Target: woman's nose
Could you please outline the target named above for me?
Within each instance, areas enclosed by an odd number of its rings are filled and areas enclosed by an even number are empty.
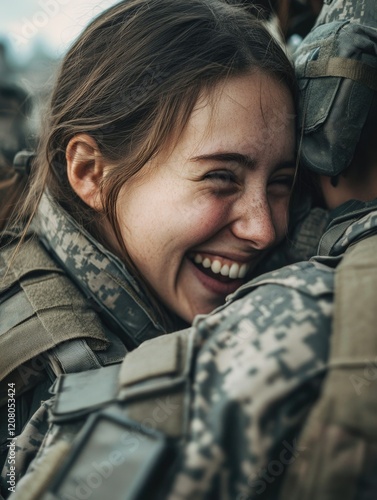
[[[266,249],[273,245],[277,242],[277,232],[274,224],[270,207],[268,203],[267,199],[263,199],[250,202],[250,199],[241,201],[236,209],[236,212],[231,228],[233,233],[237,238],[248,241],[252,244],[253,248],[260,250]]]

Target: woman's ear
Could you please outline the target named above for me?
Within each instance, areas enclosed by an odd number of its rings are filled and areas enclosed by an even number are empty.
[[[68,144],[66,150],[67,172],[68,180],[76,194],[88,205],[96,211],[101,211],[103,207],[100,195],[100,184],[105,172],[105,167],[104,160],[98,148],[96,141],[90,136],[86,134],[78,134],[71,139]]]

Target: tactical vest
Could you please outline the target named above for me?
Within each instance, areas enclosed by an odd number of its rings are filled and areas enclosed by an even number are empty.
[[[193,350],[194,330],[190,329],[144,342],[139,348],[127,354],[127,362],[96,370],[60,376],[53,389],[55,398],[50,418],[52,428],[34,465],[37,469],[21,480],[11,499],[34,500],[73,499],[81,498],[122,500],[160,498],[158,491],[162,491],[173,477],[175,461],[178,455],[177,448],[188,434],[190,398],[190,379],[189,375]]]
[[[0,285],[0,351],[7,354],[0,367],[0,381],[3,379],[22,365],[45,353],[45,368],[56,375],[96,368],[121,361],[126,353],[126,349],[119,339],[107,329],[91,306],[42,246],[37,239],[31,237],[21,245],[13,259],[16,243],[7,246],[0,251],[0,270],[5,270]],[[24,390],[20,385],[19,390]]]
[[[0,436],[2,451],[8,437],[6,421],[8,394],[8,383],[12,383],[17,402],[25,394],[38,387],[43,387],[28,406],[18,405],[16,434],[20,432],[25,422],[39,406],[41,400],[49,398],[48,388],[58,375],[97,368],[119,362],[125,357],[126,349],[120,340],[106,328],[88,302],[35,238],[29,237],[19,248],[13,259],[17,242],[5,245],[0,252],[0,351],[1,355],[0,374],[0,411],[1,415]]]
[[[304,425],[299,442],[300,455],[290,467],[280,496],[280,500],[370,500],[377,497],[377,357],[377,261],[376,257],[377,235],[359,241],[349,248],[336,271],[335,280],[335,304],[328,373],[324,383],[322,393]]]

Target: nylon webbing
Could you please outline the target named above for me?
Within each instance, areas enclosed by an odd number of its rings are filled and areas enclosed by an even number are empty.
[[[0,308],[1,312],[0,331],[0,335],[5,333],[18,324],[26,320],[34,315],[34,309],[30,303],[25,293],[22,290],[17,293],[10,296],[7,300],[3,300]]]
[[[346,229],[350,226],[353,221],[347,220],[334,226],[327,231],[325,233],[321,239],[318,246],[318,255],[322,255],[326,256],[330,254],[331,249],[343,234]]]
[[[310,78],[331,77],[341,77],[353,80],[363,84],[375,91],[377,91],[377,68],[375,68],[359,61],[337,57],[333,57],[326,61],[310,61],[305,72],[305,76]]]
[[[52,355],[58,360],[62,369],[63,373],[73,373],[102,367],[101,365],[93,352],[89,347],[84,339],[73,339],[68,342],[62,343],[51,350]]]

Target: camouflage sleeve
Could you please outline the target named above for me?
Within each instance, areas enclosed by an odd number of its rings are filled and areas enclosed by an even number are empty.
[[[184,447],[181,462],[170,491],[169,500],[210,498],[227,498],[242,500],[259,498],[279,485],[287,465],[300,457],[300,450],[295,447],[296,436],[310,407],[316,399],[325,368],[328,354],[332,304],[330,294],[315,297],[277,285],[263,286],[216,313],[200,320],[197,325],[199,342],[194,376],[192,417],[188,442]]]
[[[342,21],[351,20],[357,23],[364,23],[373,26],[373,22],[375,23],[376,16],[375,3],[373,0],[333,0],[332,2],[326,1],[322,8],[321,12],[316,21],[316,26],[336,21]]]

